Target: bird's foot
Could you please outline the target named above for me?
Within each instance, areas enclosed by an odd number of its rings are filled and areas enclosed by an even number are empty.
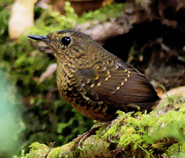
[[[93,127],[88,131],[82,134],[83,135],[78,135],[78,136],[74,141],[74,142],[73,146],[71,150],[73,151],[74,150],[78,147],[81,148],[82,147],[82,143],[89,137],[92,135],[96,134],[96,131],[100,129],[102,127],[110,123],[111,122],[105,122],[107,123],[102,123],[102,124],[95,127]]]

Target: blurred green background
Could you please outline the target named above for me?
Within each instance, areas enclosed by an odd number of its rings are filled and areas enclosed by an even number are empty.
[[[56,73],[42,82],[38,84],[39,79],[46,70],[48,66],[56,62],[51,50],[42,43],[35,42],[27,38],[26,35],[22,35],[17,41],[10,40],[8,30],[8,26],[13,0],[0,0],[0,158],[12,157],[14,155],[20,155],[20,151],[28,152],[29,146],[32,142],[37,142],[47,144],[53,142],[55,147],[65,144],[91,128],[93,124],[93,121],[84,117],[59,96],[56,83]],[[151,2],[155,2],[148,9],[145,0],[125,1],[130,2],[129,7],[124,10],[125,3],[113,3],[105,6],[94,11],[90,11],[79,17],[71,6],[69,2],[65,2],[65,15],[61,15],[57,12],[53,12],[51,4],[46,9],[35,4],[34,13],[34,27],[27,30],[27,34],[45,35],[52,32],[64,29],[73,29],[79,24],[82,26],[88,25],[92,27],[97,24],[103,25],[115,23],[123,27],[124,33],[111,37],[107,40],[104,39],[104,47],[121,58],[125,60],[142,72],[151,79],[155,79],[160,83],[168,90],[172,88],[184,85],[185,41],[185,25],[184,21],[185,13],[185,7],[181,5],[182,8],[176,8],[176,5],[164,2],[163,4],[156,0]],[[153,14],[147,14],[150,8]],[[119,2],[122,0],[114,0]],[[175,26],[174,21],[177,23]]]

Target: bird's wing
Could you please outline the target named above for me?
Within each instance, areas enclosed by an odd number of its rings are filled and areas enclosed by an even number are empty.
[[[105,61],[97,62],[94,67],[89,68],[85,68],[78,70],[77,74],[79,75],[82,85],[85,90],[87,98],[88,97],[94,101],[103,101],[107,103],[114,104],[119,104],[142,103],[150,103],[154,102],[159,99],[153,87],[147,78],[145,78],[142,74],[132,67],[126,63],[121,60],[111,61],[113,60],[107,60],[109,61]]]

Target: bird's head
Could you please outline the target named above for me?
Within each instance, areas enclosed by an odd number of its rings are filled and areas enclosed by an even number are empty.
[[[32,39],[42,41],[46,43],[48,45],[54,50],[54,54],[57,59],[61,58],[64,62],[65,59],[69,59],[80,58],[88,57],[97,52],[96,49],[98,49],[100,47],[98,43],[97,43],[89,36],[80,32],[75,31],[71,30],[63,30],[55,32],[49,34],[45,36],[35,35],[29,35],[28,37]]]

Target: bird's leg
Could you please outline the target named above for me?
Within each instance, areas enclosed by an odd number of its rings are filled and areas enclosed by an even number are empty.
[[[96,131],[100,129],[102,127],[106,125],[109,125],[106,127],[106,131],[112,127],[115,123],[116,122],[121,118],[119,117],[115,118],[114,120],[107,122],[102,123],[97,125],[97,126],[94,127],[94,126],[88,131],[84,133],[83,134],[78,136],[74,141],[74,143],[71,150],[72,150],[72,151],[76,149],[76,147],[80,147],[80,148],[82,147],[82,143],[89,137],[92,135],[96,134]],[[132,115],[133,113],[134,112],[130,112],[126,113],[126,115]],[[109,137],[108,139],[109,141],[113,143],[114,143]]]
[[[72,148],[72,150],[76,150],[74,149],[78,146],[81,147],[82,146],[82,142],[86,140],[86,139],[92,135],[96,134],[96,131],[100,129],[102,127],[110,123],[111,122],[105,122],[107,123],[102,123],[99,125],[95,127],[93,127],[88,131],[82,134],[83,135],[78,135],[78,137],[74,140],[74,144]]]

